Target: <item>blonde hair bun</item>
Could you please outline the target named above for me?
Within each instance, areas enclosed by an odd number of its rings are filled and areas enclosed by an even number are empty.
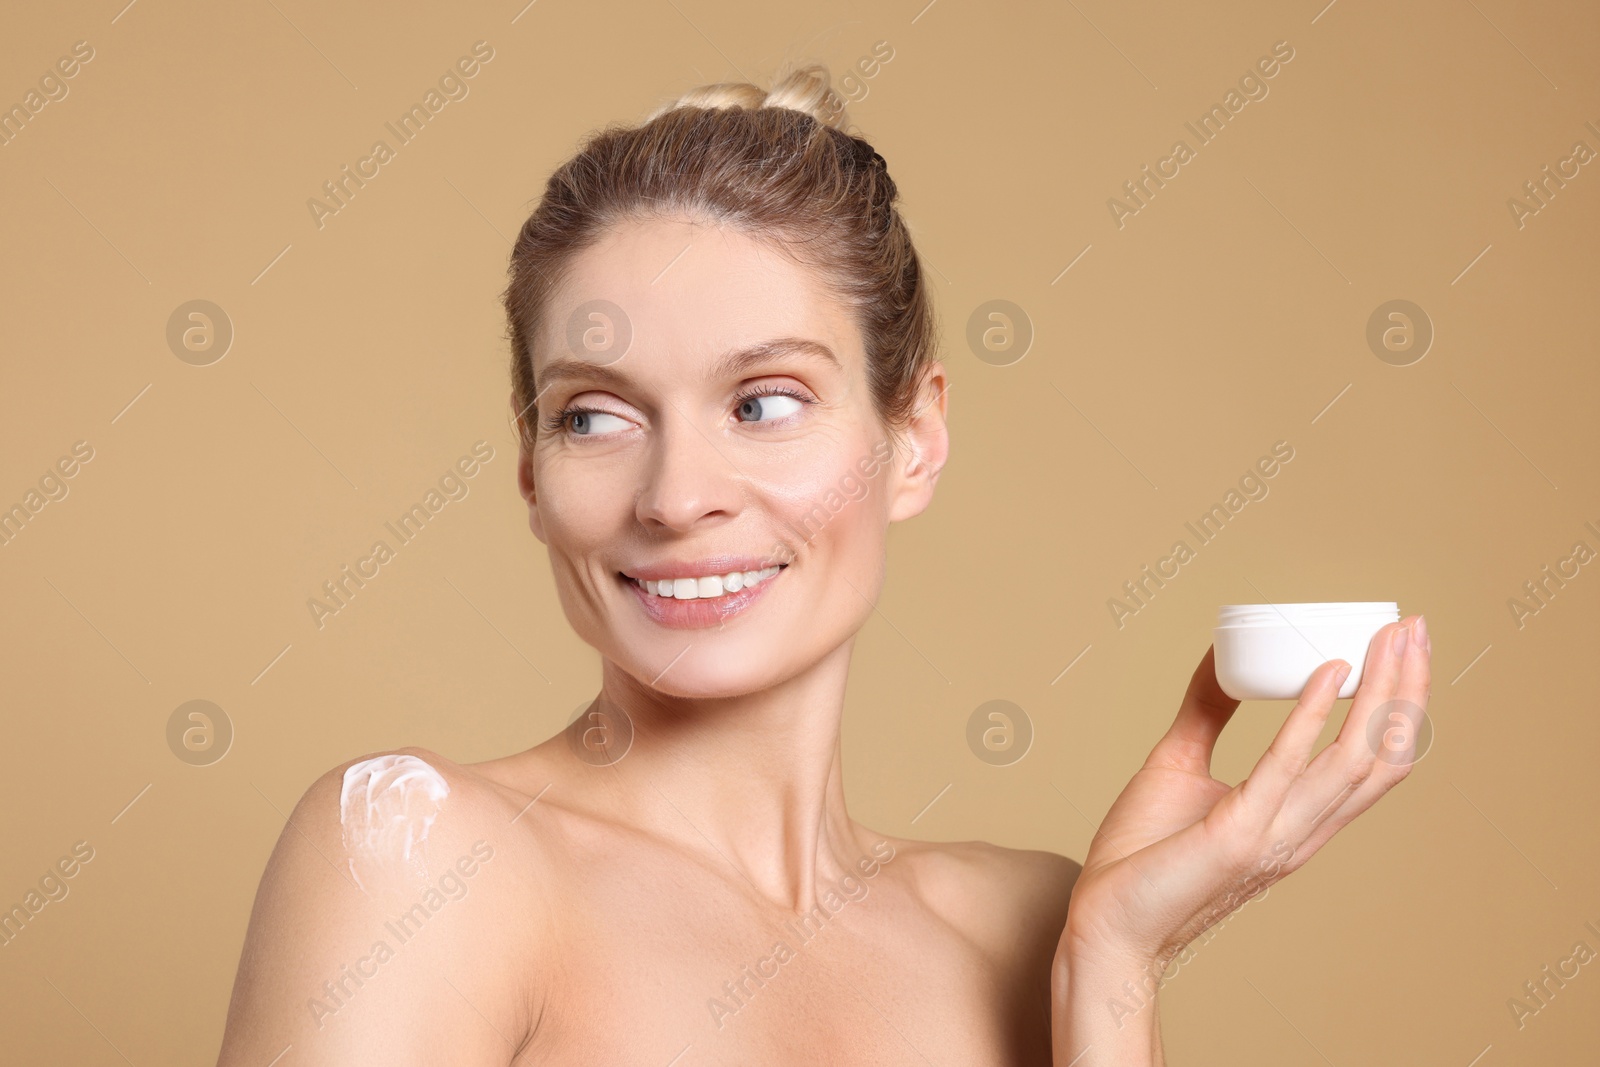
[[[647,121],[678,107],[726,108],[739,107],[753,110],[765,107],[789,108],[809,115],[818,123],[844,132],[850,124],[844,99],[833,89],[830,72],[823,63],[809,63],[780,73],[768,91],[748,82],[725,82],[701,85],[685,92],[674,101],[649,114]]]

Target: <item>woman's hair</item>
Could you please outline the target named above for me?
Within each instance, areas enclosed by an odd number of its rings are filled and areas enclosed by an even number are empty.
[[[509,263],[509,284],[502,297],[508,318],[518,434],[531,447],[539,419],[525,417],[537,397],[532,350],[553,294],[571,257],[594,243],[614,223],[658,217],[686,217],[727,225],[772,244],[797,262],[812,268],[855,311],[867,359],[867,375],[878,416],[890,430],[901,431],[913,413],[922,375],[936,348],[936,326],[926,280],[906,225],[894,205],[898,193],[882,158],[867,141],[844,132],[850,123],[825,67],[814,63],[781,75],[769,91],[744,82],[695,87],[636,126],[609,126],[589,136],[577,154],[552,174],[538,206],[522,227]]]

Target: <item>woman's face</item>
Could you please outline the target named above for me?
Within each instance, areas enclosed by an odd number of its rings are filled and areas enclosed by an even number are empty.
[[[635,678],[667,694],[714,698],[754,692],[793,677],[847,642],[871,613],[883,579],[887,526],[924,509],[945,456],[943,371],[936,364],[925,383],[921,411],[898,447],[878,417],[869,391],[861,337],[851,315],[814,274],[765,244],[728,228],[680,219],[622,223],[572,261],[535,344],[537,441],[521,458],[519,477],[535,535],[547,545],[564,611],[581,637]]]

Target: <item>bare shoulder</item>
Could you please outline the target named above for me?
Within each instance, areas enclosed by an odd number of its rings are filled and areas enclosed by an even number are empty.
[[[503,851],[520,804],[518,793],[462,764],[422,747],[405,747],[348,760],[323,773],[305,790],[284,828],[262,881],[317,872],[318,877],[299,889],[314,889],[333,874],[370,896],[393,890],[410,893],[429,872],[440,873],[479,841]]]
[[[939,842],[892,839],[920,896],[945,919],[986,945],[1015,944],[1020,933],[1029,940],[1048,936],[1052,945],[1065,923],[1068,901],[1082,867],[1079,862],[1046,850],[1009,848],[981,841]]]
[[[360,790],[398,785],[403,791],[411,787],[407,783],[428,784],[436,791],[442,783],[450,802],[450,813],[458,823],[482,823],[486,829],[502,815],[515,815],[519,809],[519,794],[497,778],[482,772],[494,764],[462,764],[429,749],[412,746],[350,760],[328,771],[308,790],[307,798],[317,789],[343,798]]]
[[[467,1017],[482,1012],[502,1034],[528,1033],[531,1023],[539,928],[539,899],[528,892],[526,845],[512,823],[518,809],[516,793],[428,749],[409,747],[349,760],[322,774],[306,789],[281,832],[257,891],[228,1013],[220,1064],[269,1061],[292,1042],[299,1063],[338,1063],[388,1050],[397,1064],[434,1052],[438,1063],[462,1053],[461,1042],[486,1042],[477,1059],[489,1063],[504,1038]]]

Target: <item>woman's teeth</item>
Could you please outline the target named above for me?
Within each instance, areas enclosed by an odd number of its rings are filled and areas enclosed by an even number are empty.
[[[633,579],[634,583],[651,595],[681,600],[713,598],[738,591],[743,588],[755,585],[775,575],[780,568],[775,564],[764,569],[703,577],[654,580]]]

